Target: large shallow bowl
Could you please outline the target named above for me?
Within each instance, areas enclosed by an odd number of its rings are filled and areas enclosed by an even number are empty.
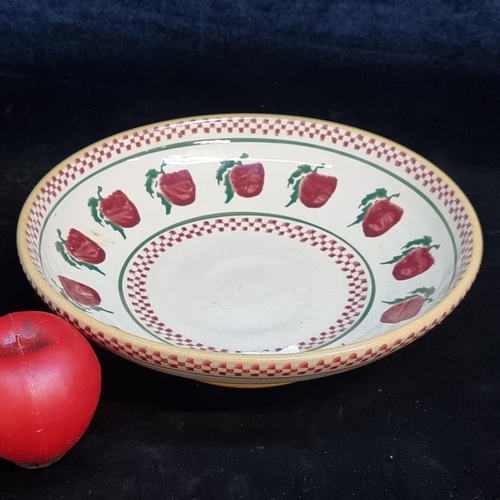
[[[482,254],[482,238],[476,214],[464,194],[442,171],[412,151],[379,136],[343,125],[300,117],[259,115],[197,117],[160,123],[122,133],[85,148],[50,171],[33,190],[24,207],[18,225],[18,249],[22,265],[35,290],[52,309],[69,320],[93,341],[134,362],[172,374],[223,385],[258,386],[293,382],[334,374],[372,362],[412,342],[444,319],[464,297],[477,274]]]

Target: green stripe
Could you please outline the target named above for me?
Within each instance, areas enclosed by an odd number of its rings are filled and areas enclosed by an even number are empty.
[[[233,143],[266,143],[291,145],[325,151],[361,162],[386,174],[398,181],[421,197],[434,211],[443,224],[449,236],[453,251],[453,271],[450,281],[450,285],[454,281],[457,270],[458,253],[452,230],[441,212],[429,197],[408,181],[380,165],[347,152],[324,146],[296,141],[277,139],[251,138],[229,138],[225,139],[217,139]],[[161,146],[149,150],[136,153],[116,161],[91,173],[64,192],[51,209],[45,218],[40,232],[38,254],[41,268],[43,269],[43,260],[41,251],[44,234],[49,220],[63,200],[74,190],[82,184],[100,173],[130,160],[163,151],[173,150],[187,147],[207,145],[201,141],[187,141],[179,143]],[[325,229],[308,222],[279,215],[271,214],[270,216],[297,221],[317,228],[345,242],[345,240]],[[216,216],[228,216],[228,213],[211,216],[204,216],[179,223],[170,227],[169,229],[188,222]],[[352,328],[339,337],[312,350],[325,347],[339,340],[349,333]],[[363,315],[353,327],[358,325],[365,317],[374,300],[374,287],[369,306]],[[374,286],[374,276],[364,257],[363,259],[369,271],[371,280]],[[257,214],[261,215],[270,215],[268,214]]]
[[[121,269],[118,280],[118,285],[120,297],[123,306],[129,315],[139,327],[141,327],[145,332],[166,344],[172,345],[176,345],[163,339],[145,327],[134,315],[128,306],[125,296],[123,285],[126,269],[131,261],[141,249],[151,241],[163,234],[181,226],[205,220],[217,218],[238,217],[250,216],[251,217],[267,217],[281,219],[300,223],[320,230],[332,236],[338,241],[340,241],[350,248],[355,251],[366,267],[371,283],[371,293],[368,303],[359,319],[347,330],[339,336],[318,346],[307,350],[310,351],[320,349],[332,344],[340,340],[361,324],[371,309],[375,298],[376,285],[374,275],[369,264],[359,251],[343,238],[328,230],[322,227],[300,219],[270,213],[252,212],[227,212],[200,216],[179,222],[162,229],[149,237],[138,245],[129,255],[125,261]]]
[[[350,153],[323,146],[295,141],[290,141],[279,139],[234,138],[229,139],[217,139],[235,143],[247,142],[264,143],[274,143],[292,145],[321,150],[347,157],[359,161],[385,173],[402,183],[412,190],[428,203],[442,221],[448,233],[452,244],[454,256],[453,274],[450,283],[453,283],[456,272],[458,254],[452,231],[443,215],[430,199],[409,182],[390,171],[370,161],[358,157]],[[41,250],[44,231],[50,218],[59,204],[75,189],[83,183],[102,172],[130,160],[158,152],[193,146],[202,146],[207,144],[200,144],[200,141],[187,141],[185,142],[162,146],[128,156],[96,171],[86,177],[67,190],[55,204],[49,212],[44,222],[40,233],[39,246],[39,256],[40,264],[43,270]]]

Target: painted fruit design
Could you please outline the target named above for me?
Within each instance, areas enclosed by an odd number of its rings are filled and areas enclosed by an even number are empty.
[[[196,195],[196,188],[190,172],[184,169],[174,172],[165,172],[164,169],[167,163],[163,162],[159,170],[152,169],[147,172],[146,177],[147,179],[145,184],[146,190],[152,197],[157,196],[165,208],[167,215],[170,214],[173,205],[182,206],[190,205],[195,201]]]
[[[129,199],[125,193],[120,190],[115,191],[106,197],[101,197],[102,187],[98,186],[97,197],[89,199],[88,206],[90,207],[92,216],[96,222],[102,226],[106,224],[116,231],[120,233],[125,240],[126,236],[123,229],[131,228],[139,224],[141,219],[138,211],[133,202]]]
[[[216,176],[219,185],[222,183],[225,187],[226,198],[225,203],[230,202],[236,193],[239,197],[248,198],[258,196],[262,191],[265,177],[265,173],[263,165],[257,162],[243,164],[242,160],[248,158],[247,154],[243,153],[238,161],[230,160],[226,160],[222,161],[217,171]]]
[[[61,293],[65,298],[69,298],[77,305],[86,308],[98,311],[102,311],[112,313],[112,312],[99,307],[101,303],[101,297],[97,291],[87,285],[63,276],[58,276],[60,282],[63,290]]]
[[[94,241],[75,228],[71,228],[68,233],[67,238],[63,240],[62,233],[58,228],[57,232],[59,239],[55,244],[56,250],[68,264],[78,269],[84,267],[90,270],[94,270],[104,275],[104,274],[96,265],[102,263],[106,257],[105,251]]]
[[[431,249],[438,249],[441,245],[432,244],[432,239],[429,235],[422,238],[418,239],[409,242],[401,248],[401,254],[396,256],[392,259],[381,264],[396,264],[393,269],[392,273],[395,279],[399,281],[410,279],[427,271],[435,262]]]
[[[361,212],[353,223],[347,227],[350,227],[361,222],[364,234],[368,237],[377,237],[384,234],[401,220],[404,212],[403,208],[391,201],[392,198],[399,197],[399,193],[388,196],[386,189],[377,189],[372,193],[368,194],[361,202],[358,208],[362,208]]]
[[[383,323],[397,323],[414,317],[420,312],[424,304],[428,301],[433,301],[429,298],[435,291],[435,287],[428,288],[422,287],[414,290],[405,297],[396,299],[393,301],[384,301],[384,303],[392,305],[382,314],[380,321]]]
[[[286,208],[293,204],[299,199],[303,205],[309,208],[319,208],[325,205],[336,190],[338,180],[334,176],[317,173],[319,169],[325,168],[324,164],[313,168],[309,165],[301,165],[289,176],[287,187],[292,187],[292,193]]]

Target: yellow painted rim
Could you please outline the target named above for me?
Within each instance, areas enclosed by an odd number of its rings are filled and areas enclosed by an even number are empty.
[[[102,332],[124,343],[129,343],[133,346],[159,352],[165,355],[174,355],[217,362],[253,364],[281,364],[286,361],[295,364],[305,361],[316,362],[326,358],[338,356],[344,358],[350,355],[364,353],[369,349],[376,351],[383,345],[392,346],[396,341],[406,339],[413,333],[418,334],[423,328],[432,329],[434,320],[439,320],[453,309],[467,293],[475,279],[480,267],[483,251],[483,239],[479,220],[472,205],[464,193],[449,176],[432,163],[408,148],[386,138],[361,129],[330,121],[290,115],[240,113],[236,114],[205,115],[182,118],[155,123],[122,132],[101,140],[84,148],[62,161],[47,173],[38,183],[27,198],[19,217],[17,229],[17,247],[20,260],[26,273],[41,294],[55,306],[94,330]],[[302,121],[336,127],[391,144],[415,158],[434,172],[453,189],[456,197],[460,200],[466,211],[472,227],[473,245],[470,262],[461,279],[452,291],[426,313],[405,325],[373,338],[344,346],[323,349],[301,353],[281,355],[240,354],[202,351],[162,344],[138,337],[101,322],[87,315],[57,293],[43,277],[30,258],[25,234],[31,209],[41,189],[62,167],[105,142],[148,129],[172,125],[181,122],[215,120],[229,118],[281,119]],[[258,386],[260,380],[270,382],[264,374],[254,379]],[[317,375],[313,372],[292,377],[308,378]],[[275,376],[276,380],[287,379],[282,376]],[[198,378],[203,379],[204,375],[200,373]],[[338,373],[332,370],[331,374]]]

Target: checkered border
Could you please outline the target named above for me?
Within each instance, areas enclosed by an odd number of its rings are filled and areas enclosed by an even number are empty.
[[[277,363],[240,363],[230,364],[226,362],[216,362],[202,357],[190,356],[180,356],[173,354],[163,354],[159,351],[135,346],[128,342],[123,342],[115,337],[92,328],[56,306],[44,296],[32,280],[28,277],[30,282],[36,291],[52,310],[70,322],[92,340],[104,347],[134,361],[151,365],[161,371],[187,377],[193,377],[200,380],[239,384],[260,382],[264,383],[285,382],[289,379],[311,378],[325,376],[335,372],[346,371],[377,360],[384,357],[416,340],[442,321],[456,308],[467,292],[447,311],[429,325],[396,340],[390,344],[386,343],[370,348],[354,352],[332,356],[326,356],[310,362],[306,361]]]
[[[244,118],[221,118],[209,120],[194,120],[162,125],[125,135],[95,147],[66,165],[53,175],[40,190],[31,208],[25,233],[29,252],[33,263],[43,275],[38,256],[38,239],[42,225],[52,203],[67,186],[99,166],[102,162],[124,153],[149,146],[153,147],[170,140],[176,141],[188,137],[202,136],[206,134],[243,134],[294,139],[307,137],[328,145],[337,145],[349,150],[358,151],[373,159],[383,159],[411,178],[427,192],[438,198],[451,214],[460,238],[460,255],[459,268],[452,286],[457,285],[469,265],[472,253],[473,239],[472,225],[465,208],[445,181],[411,155],[379,139],[367,137],[360,133],[325,124],[289,119],[248,117]],[[158,351],[152,352],[122,342],[102,332],[95,331],[50,303],[32,282],[35,290],[57,313],[65,317],[96,342],[130,359],[154,365],[167,372],[221,375],[238,381],[244,378],[251,380],[260,376],[267,380],[278,375],[282,378],[315,374],[319,376],[334,371],[349,369],[386,355],[418,338],[430,328],[444,319],[458,304],[461,299],[430,326],[396,341],[390,346],[385,344],[361,353],[352,354],[347,358],[340,356],[313,364],[305,362],[298,367],[288,364],[278,367],[274,365],[249,367],[245,365],[228,366],[224,363],[216,365],[207,359],[198,364],[193,358],[183,358],[173,355],[163,356]]]
[[[308,138],[362,152],[369,157],[381,159],[395,166],[410,177],[429,193],[437,197],[453,217],[460,239],[461,255],[459,269],[454,283],[455,287],[469,265],[472,252],[472,226],[465,209],[451,188],[435,173],[415,158],[395,146],[378,139],[367,137],[360,133],[324,124],[290,119],[245,117],[247,118],[225,118],[206,120],[183,121],[134,132],[95,147],[62,168],[42,187],[29,215],[26,236],[31,257],[41,272],[37,251],[37,241],[43,221],[53,200],[72,182],[113,157],[130,152],[136,149],[182,139],[204,134],[245,134],[286,138]]]
[[[298,344],[300,350],[304,351],[321,345],[332,340],[352,326],[366,306],[368,291],[367,273],[352,251],[325,233],[284,220],[242,217],[229,217],[206,220],[181,227],[160,235],[142,248],[130,265],[126,279],[127,296],[134,311],[141,323],[161,338],[178,346],[211,351],[228,352],[228,349],[217,349],[213,346],[206,346],[176,333],[161,320],[153,309],[147,290],[147,277],[159,257],[170,248],[186,240],[215,233],[234,231],[273,233],[306,243],[328,255],[345,275],[348,286],[347,302],[340,316],[328,329],[309,339]],[[279,352],[282,348],[272,348],[270,352]]]

